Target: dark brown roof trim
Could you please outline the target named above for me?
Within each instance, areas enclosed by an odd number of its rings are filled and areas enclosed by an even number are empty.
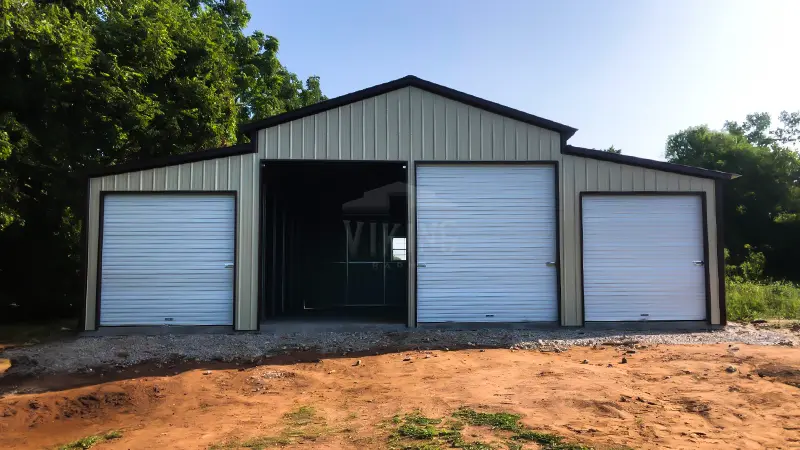
[[[543,128],[559,132],[564,140],[570,137],[577,131],[577,129],[484,99],[409,75],[405,77],[348,94],[289,112],[241,125],[239,130],[247,134],[259,129],[264,129],[326,111],[402,88],[409,87],[415,87],[462,103],[513,119]]]
[[[564,154],[611,162],[635,166],[662,171],[704,178],[723,180],[732,180],[741,176],[736,174],[666,162],[619,154],[616,154],[594,149],[582,148],[569,145],[562,146],[562,153]]]
[[[250,143],[236,145],[228,147],[224,147],[162,157],[124,163],[110,166],[88,173],[89,178],[103,176],[114,175],[129,172],[152,169],[181,164],[208,160],[257,152],[255,142],[251,141]]]

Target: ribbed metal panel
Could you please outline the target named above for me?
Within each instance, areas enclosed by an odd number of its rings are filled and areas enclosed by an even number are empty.
[[[308,117],[259,131],[257,141],[258,154],[243,155],[95,178],[90,183],[89,221],[86,226],[88,243],[86,302],[86,324],[90,330],[94,325],[95,284],[99,222],[99,196],[101,191],[236,190],[239,196],[238,227],[239,237],[236,328],[242,330],[255,329],[257,324],[257,304],[258,172],[260,159],[286,159],[407,161],[412,179],[415,164],[427,161],[558,161],[561,247],[561,324],[569,326],[582,325],[580,226],[580,193],[609,191],[702,192],[708,197],[707,219],[710,255],[716,255],[715,185],[711,180],[561,154],[559,133],[503,117],[411,86]],[[719,288],[717,277],[709,280],[712,301],[710,323],[720,323]],[[414,317],[413,273],[410,281],[410,317]],[[717,258],[709,258],[709,271],[717,274]],[[411,195],[409,216],[413,224],[415,198]],[[409,252],[409,265],[415,256],[412,248]],[[409,229],[410,243],[414,231]]]
[[[104,206],[101,275],[101,302],[100,325],[105,326],[134,325],[233,325],[233,268],[225,265],[234,263],[234,196],[203,194],[195,195],[118,195],[110,194],[105,197]]]
[[[417,286],[419,322],[490,322],[557,321],[557,300],[556,267],[548,266],[556,257],[556,211],[554,187],[554,168],[550,166],[490,166],[482,165],[432,166],[418,165],[417,170]]]
[[[705,267],[694,262],[704,260],[701,198],[697,196],[592,196],[583,197],[583,258],[585,307],[586,321],[691,320],[706,320]]]

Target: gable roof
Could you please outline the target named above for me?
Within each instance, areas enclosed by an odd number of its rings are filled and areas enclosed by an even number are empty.
[[[741,176],[738,174],[730,173],[690,166],[654,160],[632,156],[612,153],[600,150],[578,147],[570,145],[565,145],[562,149],[562,154],[570,155],[599,160],[652,169],[662,171],[704,178],[727,180],[732,180]]]
[[[578,129],[493,102],[438,84],[410,75],[402,78],[344,95],[279,115],[241,125],[239,130],[246,134],[257,130],[274,126],[329,110],[406,87],[413,87],[423,90],[478,108],[542,128],[559,132],[563,140],[569,139]]]
[[[137,161],[110,166],[89,174],[89,177],[111,175],[134,171],[150,169],[174,165],[258,152],[252,134],[258,130],[271,127],[326,111],[402,88],[413,87],[509,118],[542,128],[558,132],[561,137],[561,153],[576,156],[647,168],[697,177],[724,180],[732,180],[741,175],[619,154],[598,150],[566,145],[566,141],[576,133],[577,129],[548,119],[543,118],[422,79],[412,75],[404,77],[268,118],[240,125],[240,131],[251,136],[251,143],[233,146]]]

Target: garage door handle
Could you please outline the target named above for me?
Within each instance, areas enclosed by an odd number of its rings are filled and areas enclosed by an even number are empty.
[[[693,261],[693,264],[696,266],[704,266],[704,261]]]
[[[224,268],[228,269],[232,269],[234,267],[234,263],[230,262],[224,264]]]
[[[545,265],[549,267],[556,267],[557,263],[552,261],[550,262],[546,262]]]

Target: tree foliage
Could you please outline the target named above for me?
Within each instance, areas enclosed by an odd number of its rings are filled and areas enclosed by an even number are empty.
[[[261,32],[243,33],[250,19],[244,0],[0,0],[0,139],[0,245],[5,256],[0,263],[0,305],[76,304],[82,291],[78,260],[79,213],[85,191],[83,172],[111,164],[232,144],[247,139],[236,132],[240,123],[295,109],[324,99],[317,76],[302,82],[277,60],[278,40]],[[41,276],[46,276],[49,283],[41,283]],[[60,304],[53,296],[65,297]]]
[[[616,147],[613,145],[610,146],[610,147],[604,150],[606,152],[616,154],[622,154],[622,150],[618,148],[614,148]]]
[[[724,189],[725,246],[729,249],[732,264],[741,264],[754,252],[763,253],[766,261],[764,276],[799,281],[800,277],[800,266],[796,257],[800,247],[800,157],[790,146],[797,142],[800,113],[783,112],[779,117],[780,126],[773,128],[770,115],[766,113],[749,114],[743,122],[726,122],[722,131],[711,130],[706,126],[693,127],[670,136],[666,146],[666,157],[671,162],[742,174],[741,178],[726,183]]]

